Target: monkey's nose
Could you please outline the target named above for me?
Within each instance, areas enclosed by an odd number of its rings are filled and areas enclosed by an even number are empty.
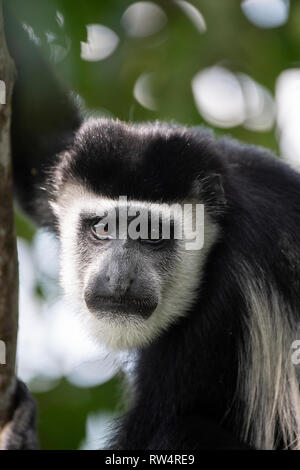
[[[98,287],[98,291],[104,293],[102,294],[109,295],[115,297],[120,297],[124,296],[129,292],[132,285],[134,281],[133,273],[129,272],[125,273],[119,272],[107,272],[100,281]]]
[[[155,295],[149,296],[149,294],[145,295],[146,289],[139,288],[138,283],[135,282],[135,278],[129,275],[125,276],[114,276],[113,278],[107,273],[97,276],[89,283],[84,292],[84,297],[87,307],[95,316],[100,317],[107,314],[124,315],[130,314],[139,316],[144,318],[148,318],[158,305],[158,299]]]
[[[103,272],[90,281],[85,291],[84,295],[87,306],[91,310],[96,310],[102,306],[104,302],[122,302],[126,299],[131,297],[132,295],[131,289],[134,282],[134,278],[131,273],[114,272],[108,271],[107,272]]]

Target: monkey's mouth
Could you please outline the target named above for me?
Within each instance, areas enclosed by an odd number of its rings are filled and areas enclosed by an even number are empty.
[[[117,297],[91,296],[85,295],[85,301],[89,310],[97,317],[102,318],[105,316],[112,316],[120,315],[125,316],[132,315],[144,318],[145,319],[149,318],[157,306],[158,302],[153,299],[141,299],[126,297]]]

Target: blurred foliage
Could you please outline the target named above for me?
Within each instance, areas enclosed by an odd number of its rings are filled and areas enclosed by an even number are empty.
[[[17,234],[29,242],[31,242],[33,239],[35,233],[35,229],[31,223],[27,218],[23,216],[24,215],[17,210],[15,212],[15,222],[16,230]]]
[[[292,66],[299,66],[300,18],[300,2],[295,0],[291,2],[289,21],[281,27],[270,29],[262,29],[250,23],[244,15],[237,0],[194,0],[190,2],[200,10],[207,25],[207,31],[202,35],[177,5],[170,0],[155,2],[163,8],[168,18],[168,23],[161,31],[148,37],[134,38],[128,36],[120,21],[125,9],[134,2],[127,0],[88,0],[84,1],[64,0],[8,0],[19,20],[31,26],[40,40],[46,56],[50,58],[51,52],[46,33],[52,32],[56,35],[55,43],[65,47],[70,39],[70,50],[64,59],[54,65],[58,73],[68,86],[82,97],[89,108],[126,120],[140,121],[149,120],[171,120],[190,125],[205,124],[195,105],[191,87],[191,80],[196,73],[206,67],[220,64],[232,71],[245,73],[274,93],[275,82],[280,72]],[[117,404],[119,383],[118,379],[114,379],[104,385],[90,389],[79,389],[62,380],[56,388],[48,392],[36,394],[40,409],[39,429],[42,449],[77,448],[84,436],[86,415],[93,410],[114,410]],[[80,43],[87,40],[86,24],[98,23],[109,27],[118,35],[120,42],[114,53],[105,59],[97,62],[87,62],[80,58]],[[153,92],[159,104],[159,111],[151,111],[138,104],[133,95],[134,84],[140,75],[149,72],[156,72]],[[234,137],[278,151],[275,129],[265,132],[255,132],[240,126],[228,130]],[[34,233],[32,226],[18,213],[16,219],[18,235],[31,241]],[[57,10],[64,16],[63,29],[57,22]],[[223,129],[214,128],[217,133],[224,133]],[[33,86],[38,77],[33,77]]]
[[[40,445],[42,449],[58,450],[71,449],[77,449],[85,437],[86,421],[88,413],[100,411],[113,413],[116,412],[116,403],[120,403],[120,390],[118,378],[115,378],[100,386],[91,388],[79,388],[71,384],[65,380],[61,380],[59,384],[53,389],[47,392],[37,393],[34,394],[39,406],[39,433]]]
[[[225,66],[231,70],[246,73],[273,92],[276,78],[281,71],[299,63],[300,19],[300,2],[295,0],[291,2],[289,21],[283,26],[272,29],[262,29],[250,23],[244,15],[238,0],[195,0],[191,3],[198,7],[204,18],[208,28],[205,34],[201,34],[177,5],[170,0],[163,0],[154,3],[162,6],[168,18],[167,26],[156,34],[142,38],[127,37],[120,20],[126,8],[134,2],[127,0],[91,0],[87,1],[55,0],[44,0],[40,3],[36,0],[9,0],[19,18],[32,26],[37,36],[41,38],[45,53],[50,55],[45,33],[51,31],[57,36],[56,42],[64,45],[68,36],[71,40],[71,48],[65,59],[56,65],[59,72],[72,89],[82,96],[89,108],[106,110],[120,119],[137,121],[158,119],[165,120],[173,120],[190,125],[202,124],[203,120],[196,109],[190,84],[192,78],[199,70],[217,63]],[[86,41],[86,24],[99,23],[112,29],[120,37],[120,44],[114,53],[104,60],[93,62],[83,61],[80,57],[80,41]],[[154,112],[144,108],[133,98],[133,87],[138,77],[145,72],[155,72],[154,94],[159,101],[159,110]],[[229,130],[232,135],[243,140],[272,148],[278,150],[274,130],[266,132],[254,132],[240,126]],[[64,28],[60,28],[56,19],[56,10],[64,14]]]

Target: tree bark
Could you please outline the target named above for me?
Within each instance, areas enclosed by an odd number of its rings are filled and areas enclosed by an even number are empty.
[[[1,430],[10,418],[13,404],[13,397],[16,383],[15,372],[16,345],[18,322],[18,267],[15,230],[14,225],[12,169],[10,147],[11,98],[15,73],[14,65],[8,51],[5,39],[2,0],[0,0],[0,77],[1,83],[0,98],[0,338],[3,357],[3,345],[5,345],[5,364],[0,362],[0,448],[1,446]],[[3,87],[5,83],[6,99],[3,99]]]

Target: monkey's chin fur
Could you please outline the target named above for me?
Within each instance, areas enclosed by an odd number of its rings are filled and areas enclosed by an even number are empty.
[[[112,350],[129,350],[144,347],[149,344],[165,330],[167,329],[170,323],[174,322],[175,318],[163,316],[159,305],[147,319],[137,315],[127,314],[117,315],[111,312],[100,313],[96,316],[83,306],[81,309],[76,309],[85,329],[90,337],[108,348]]]

